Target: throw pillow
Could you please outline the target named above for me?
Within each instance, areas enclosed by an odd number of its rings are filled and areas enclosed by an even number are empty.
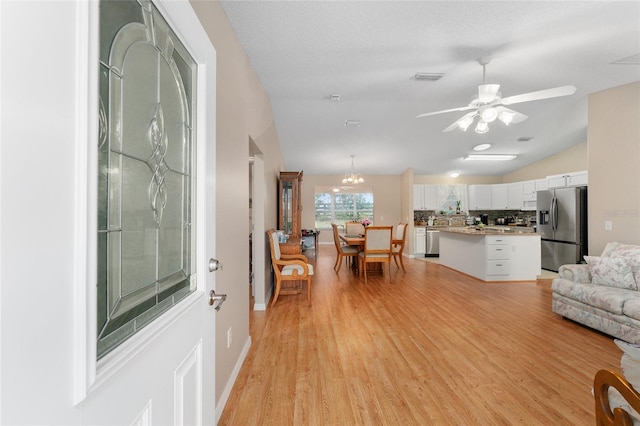
[[[640,283],[640,246],[636,245],[619,244],[615,248],[611,255],[611,256],[615,256],[624,257],[627,261],[630,267],[635,279],[637,284]]]
[[[610,257],[613,252],[621,245],[621,243],[615,242],[609,242],[605,247],[601,255],[601,257]]]
[[[596,285],[602,285],[632,290],[638,289],[630,267],[625,258],[613,255],[609,257],[583,256],[589,267],[592,278],[592,283]]]

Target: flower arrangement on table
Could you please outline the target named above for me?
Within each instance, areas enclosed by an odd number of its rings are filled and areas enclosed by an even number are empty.
[[[366,227],[372,224],[372,222],[371,220],[367,218],[362,218],[360,222],[364,227]]]

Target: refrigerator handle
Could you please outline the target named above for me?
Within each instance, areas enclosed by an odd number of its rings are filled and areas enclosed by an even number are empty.
[[[551,207],[551,219],[552,229],[554,232],[557,231],[558,225],[558,205],[557,198],[554,196],[552,200]]]

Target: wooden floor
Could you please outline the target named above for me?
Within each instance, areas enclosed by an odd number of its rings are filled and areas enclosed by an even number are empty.
[[[392,284],[386,278],[370,276],[367,285],[343,265],[338,276],[332,269],[335,259],[335,247],[322,245],[319,249],[312,289],[312,307],[306,304],[306,289],[299,295],[280,297],[276,305],[266,311],[250,313],[252,345],[220,420],[222,425],[595,425],[592,383],[597,369],[608,368],[619,371],[621,353],[610,338],[562,318],[551,312],[550,281],[506,283],[484,283],[434,263],[405,258],[406,274],[392,267]]]

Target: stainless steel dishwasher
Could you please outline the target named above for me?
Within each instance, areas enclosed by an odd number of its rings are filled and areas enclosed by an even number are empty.
[[[439,255],[439,235],[440,231],[436,229],[431,228],[427,228],[426,233],[426,252],[425,256],[438,257]]]

